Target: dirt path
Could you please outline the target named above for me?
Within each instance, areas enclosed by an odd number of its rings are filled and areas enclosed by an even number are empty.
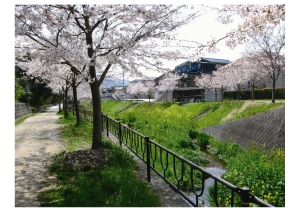
[[[246,108],[250,106],[259,104],[259,103],[251,101],[245,101],[243,105],[242,104],[241,108],[233,110],[224,118],[221,121],[222,123],[228,121],[226,120],[230,120],[235,114],[243,112]]]
[[[38,114],[32,117],[27,118],[23,123],[15,126],[15,207],[37,207],[40,205],[36,198],[39,193],[45,185],[43,185],[47,177],[47,169],[50,162],[50,158],[61,150],[63,150],[63,146],[59,139],[59,128],[60,126],[57,122],[60,117],[56,114],[58,110],[58,106],[53,106],[55,107],[48,108],[46,112]]]

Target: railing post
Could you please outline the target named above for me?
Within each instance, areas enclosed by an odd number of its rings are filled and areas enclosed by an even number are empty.
[[[146,156],[147,172],[147,181],[150,182],[151,182],[151,178],[150,163],[150,141],[149,137],[145,137],[145,142],[146,152]]]
[[[84,108],[84,118],[86,118],[86,110]]]
[[[106,115],[106,124],[107,134],[107,138],[109,135],[109,128],[108,115]]]
[[[241,187],[240,193],[242,205],[242,207],[249,207],[249,202],[250,204],[249,200],[249,196],[250,188],[244,187],[242,189]]]
[[[74,117],[75,115],[74,110],[74,106],[72,109],[73,115]]]
[[[121,123],[119,120],[118,125],[119,133],[118,131],[119,139],[119,143],[121,147],[122,145],[122,134],[121,127]]]

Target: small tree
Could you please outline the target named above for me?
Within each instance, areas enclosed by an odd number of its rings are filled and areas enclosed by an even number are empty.
[[[156,84],[155,83],[154,81],[146,81],[144,85],[145,85],[145,91],[149,100],[149,104],[150,102],[150,100],[155,89]]]
[[[139,94],[141,94],[147,92],[147,88],[145,86],[142,82],[136,82],[138,83],[133,83],[128,85],[127,90],[128,93],[135,96],[137,100],[138,103],[138,101]]]

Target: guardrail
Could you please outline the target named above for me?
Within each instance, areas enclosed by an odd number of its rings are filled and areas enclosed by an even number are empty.
[[[102,129],[106,131],[107,137],[110,132],[117,137],[121,146],[124,144],[139,158],[147,165],[147,181],[151,182],[151,169],[165,181],[165,182],[169,184],[172,189],[177,192],[189,202],[192,206],[196,207],[200,206],[199,199],[203,194],[205,187],[205,181],[209,178],[214,179],[214,201],[216,206],[219,207],[218,192],[218,183],[226,187],[231,191],[230,206],[233,208],[238,201],[242,207],[249,207],[250,202],[262,207],[274,207],[274,206],[260,199],[250,192],[250,188],[240,188],[226,181],[219,177],[212,174],[203,168],[197,165],[157,143],[151,140],[150,138],[139,133],[127,126],[103,113],[102,115]],[[89,111],[89,116],[86,110],[80,111],[83,112],[84,117],[90,117],[93,111]],[[235,199],[235,193],[239,199]]]

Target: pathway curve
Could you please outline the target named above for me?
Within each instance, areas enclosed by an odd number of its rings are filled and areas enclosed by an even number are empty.
[[[61,150],[64,150],[62,144],[59,138],[59,130],[60,126],[58,123],[59,116],[56,114],[58,110],[58,106],[54,106],[49,108],[44,112],[28,118],[22,123],[15,126],[15,207],[39,207],[40,205],[37,199],[38,193],[42,191],[45,186],[42,182],[45,182],[47,177],[47,170],[52,156],[56,154]]]

